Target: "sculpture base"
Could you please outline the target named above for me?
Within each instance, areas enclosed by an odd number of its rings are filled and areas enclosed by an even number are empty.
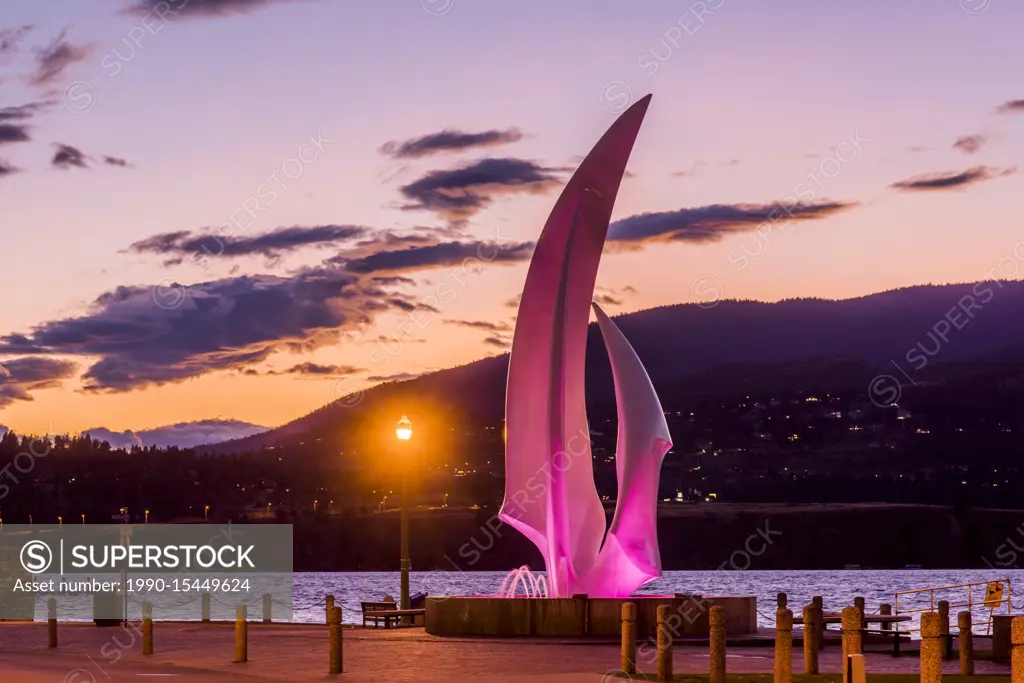
[[[619,637],[621,633],[621,605],[625,602],[636,603],[638,640],[656,636],[656,612],[659,605],[670,605],[669,627],[674,636],[707,636],[709,629],[709,608],[716,605],[724,607],[727,634],[731,636],[757,633],[756,596],[706,596],[678,594],[674,596],[635,596],[628,598],[511,598],[456,596],[450,597],[428,597],[426,603],[426,633],[447,636],[475,635],[482,636],[574,636]]]

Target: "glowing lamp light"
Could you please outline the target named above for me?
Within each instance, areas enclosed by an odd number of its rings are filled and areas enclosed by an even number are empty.
[[[404,414],[397,424],[396,431],[397,438],[404,441],[410,439],[412,435],[412,423]]]

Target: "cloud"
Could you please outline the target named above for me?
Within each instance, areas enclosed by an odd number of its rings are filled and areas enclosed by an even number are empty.
[[[487,148],[512,143],[522,139],[523,135],[516,127],[503,130],[494,129],[476,133],[469,133],[450,129],[403,141],[390,141],[379,148],[381,153],[394,158],[418,158],[434,154],[480,148]]]
[[[958,137],[952,145],[953,148],[958,150],[967,154],[973,154],[980,150],[983,145],[987,142],[987,137],[979,134]]]
[[[823,219],[852,208],[855,203],[827,202],[813,203],[738,204],[726,205],[719,204],[673,211],[639,214],[613,222],[609,229],[608,240],[620,242],[667,241],[684,241],[698,243],[716,242],[729,235],[754,230],[765,222],[780,220],[807,221]]]
[[[367,378],[368,381],[373,382],[398,382],[411,380],[420,377],[423,373],[400,373],[392,375],[387,375],[371,376]]]
[[[128,168],[133,166],[126,160],[122,158],[103,155],[102,158],[103,163],[107,165],[119,167]]]
[[[20,44],[24,38],[32,29],[33,25],[24,25],[5,28],[0,28],[0,60],[18,50]]]
[[[332,258],[329,262],[343,265],[347,270],[356,273],[395,272],[419,270],[431,268],[466,264],[467,270],[472,267],[471,262],[487,262],[505,264],[529,260],[534,246],[532,242],[511,243],[480,241],[450,241],[425,246],[372,253],[358,258],[352,258],[342,255]]]
[[[319,364],[311,362],[305,362],[293,366],[284,370],[272,372],[267,374],[277,374],[284,375],[289,374],[311,376],[338,376],[355,374],[363,370],[357,366],[352,366],[328,364]]]
[[[136,432],[129,430],[122,432],[112,431],[105,428],[94,428],[85,431],[91,438],[109,443],[113,448],[126,450],[136,446],[150,446],[158,448],[176,447],[181,448],[190,448],[254,435],[267,431],[267,427],[235,420],[210,419],[194,422],[180,423]]]
[[[400,191],[411,203],[401,207],[406,210],[427,210],[432,211],[449,220],[456,221],[466,220],[488,206],[498,197],[518,193],[536,193],[545,192],[562,184],[555,174],[558,169],[544,167],[527,160],[511,158],[490,158],[477,161],[455,169],[431,171],[416,181],[401,187]]]
[[[924,191],[948,190],[967,186],[1016,173],[1017,167],[1002,169],[985,166],[976,166],[961,172],[939,172],[914,176],[891,184],[890,187],[901,191],[911,192]]]
[[[282,4],[296,0],[131,0],[127,11],[140,14],[156,13],[160,18],[179,16],[183,18],[213,18],[244,14],[276,4]]]
[[[29,81],[36,86],[48,85],[60,80],[65,70],[71,66],[88,58],[92,51],[92,45],[75,45],[67,40],[67,30],[64,30],[53,39],[50,44],[37,52],[35,70],[29,77]]]
[[[906,151],[912,153],[920,153],[927,152],[929,148],[924,146],[916,145],[906,146]]]
[[[29,133],[31,127],[28,121],[52,105],[53,101],[44,100],[21,105],[0,107],[0,144],[31,141],[31,137]]]
[[[249,236],[230,235],[196,231],[180,231],[158,234],[131,244],[125,251],[132,253],[152,253],[177,257],[194,256],[237,257],[256,255],[275,258],[285,253],[309,246],[323,246],[353,239],[371,233],[367,227],[349,225],[322,225],[318,226],[295,226],[277,229],[266,233]]]
[[[31,139],[28,133],[29,128],[27,125],[15,123],[3,123],[0,117],[0,144],[3,144],[29,141]]]
[[[4,361],[0,367],[0,408],[17,401],[32,401],[31,391],[58,387],[62,382],[75,374],[78,366],[74,362],[52,358],[31,356]]]
[[[475,321],[447,319],[443,322],[447,324],[479,329],[494,332],[508,331],[512,328],[508,323],[500,322],[497,323],[485,321]]]
[[[506,339],[495,336],[490,336],[484,339],[484,343],[489,345],[496,346],[502,348],[507,348],[511,346],[511,341]]]
[[[997,113],[1009,114],[1013,113],[1024,114],[1024,99],[1018,99],[1016,100],[1012,100],[1002,103],[997,109]]]
[[[12,165],[8,162],[3,159],[0,159],[0,177],[11,175],[20,171],[20,169]]]
[[[61,143],[54,143],[57,150],[52,158],[51,162],[54,167],[66,170],[75,167],[84,169],[89,168],[88,161],[89,157],[85,155],[82,151],[75,147]]]
[[[236,276],[184,287],[167,281],[154,287],[122,286],[97,298],[84,315],[44,322],[27,334],[0,336],[0,353],[77,355],[98,358],[83,375],[84,390],[118,392],[195,378],[214,371],[240,369],[260,363],[276,352],[309,352],[317,348],[338,343],[344,333],[365,329],[378,314],[401,309],[400,304],[415,305],[415,300],[336,268],[311,268],[286,278],[273,276]]]

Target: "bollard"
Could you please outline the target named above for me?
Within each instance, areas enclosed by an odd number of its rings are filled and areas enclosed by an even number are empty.
[[[842,613],[842,649],[843,683],[851,683],[847,680],[849,655],[862,654],[862,623],[861,612],[856,606],[843,608]]]
[[[776,631],[774,655],[774,683],[792,683],[792,638],[793,616],[792,611],[788,609],[779,609],[776,614]]]
[[[882,603],[879,608],[880,615],[887,616],[891,616],[892,612],[892,608],[891,604],[887,603]],[[886,631],[890,631],[892,628],[892,623],[887,621],[883,621],[880,625],[880,629]]]
[[[210,623],[211,619],[211,595],[207,592],[202,593],[202,623]]]
[[[152,611],[153,607],[151,603],[147,602],[142,602],[142,622],[141,626],[142,636],[142,655],[153,655],[153,632]]]
[[[943,654],[943,659],[947,660],[952,658],[952,640],[950,626],[950,611],[949,602],[945,600],[940,600],[937,606],[937,610],[940,617],[940,625],[942,638]]]
[[[921,629],[920,662],[920,677],[921,683],[940,683],[942,674],[941,670],[942,664],[943,646],[942,639],[941,615],[936,612],[927,612],[922,614],[920,619]]]
[[[777,610],[786,609],[788,600],[787,594],[784,592],[779,592],[777,595]]]
[[[657,618],[657,682],[662,683],[667,683],[673,679],[672,664],[672,639],[669,627],[666,623],[669,615],[670,605],[659,605],[656,612]]]
[[[812,606],[817,608],[820,618],[818,624],[818,633],[817,644],[819,650],[823,649],[825,645],[824,631],[825,631],[824,613],[823,600],[822,596],[812,596]]]
[[[332,606],[328,615],[329,633],[329,674],[338,674],[342,673],[343,665],[343,640],[341,620],[342,618],[342,608],[339,606]]]
[[[719,605],[711,607],[709,614],[710,634],[709,652],[710,668],[709,683],[726,683],[726,636],[724,608]]]
[[[623,602],[621,608],[621,671],[631,675],[636,673],[636,605],[632,602]]]
[[[247,608],[245,604],[236,605],[235,636],[235,662],[240,663],[247,662]]]
[[[56,599],[50,597],[47,601],[47,608],[48,616],[47,620],[48,640],[48,648],[54,648],[58,647],[57,630]]]
[[[856,596],[854,600],[854,606],[860,611],[861,617],[861,627],[863,628],[866,621],[865,619],[866,615],[866,607],[865,598],[862,596]]]
[[[331,611],[335,605],[335,598],[333,594],[328,594],[325,600],[326,604],[325,619],[325,623],[330,624],[331,616],[332,612]]]
[[[1011,652],[1011,683],[1020,683],[1024,682],[1024,617],[1014,617],[1011,622],[1010,634]]]
[[[263,623],[272,623],[272,598],[271,594],[264,594],[262,601],[263,618],[262,619]]]
[[[844,677],[850,683],[866,683],[866,669],[865,658],[863,654],[852,654],[847,657],[845,664]]]
[[[972,617],[970,611],[961,611],[958,615],[958,646],[960,666],[960,672],[964,675],[974,675],[974,654],[972,624]]]
[[[803,612],[803,634],[804,674],[819,674],[818,653],[820,646],[818,642],[819,636],[819,622],[822,618],[820,609],[812,604],[804,607]]]

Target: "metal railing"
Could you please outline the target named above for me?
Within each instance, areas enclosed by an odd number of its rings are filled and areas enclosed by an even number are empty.
[[[990,634],[994,613],[1005,604],[1007,614],[1012,613],[1011,599],[1012,595],[1011,582],[1007,577],[990,581],[965,583],[895,592],[894,605],[895,615],[913,615],[938,610],[938,600],[946,599],[949,603],[952,626],[956,623],[957,608],[967,608],[972,614],[972,630],[982,625],[986,627],[985,635]],[[913,622],[907,622],[901,626],[898,621],[895,625],[896,630],[907,633],[919,631],[920,627]],[[908,601],[912,601],[909,596],[921,596],[927,594],[927,606],[920,607],[917,600],[913,606],[907,606]],[[989,594],[989,587],[1000,585],[1004,588],[996,597]],[[980,616],[987,613],[987,618],[979,621],[975,617],[976,610]],[[902,595],[904,606],[900,606]],[[962,601],[966,593],[966,602]]]

